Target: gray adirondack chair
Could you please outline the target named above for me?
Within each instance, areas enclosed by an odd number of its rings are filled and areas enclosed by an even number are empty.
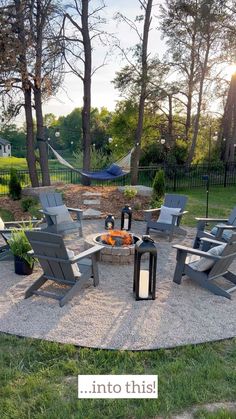
[[[77,221],[71,220],[66,221],[62,222],[58,222],[58,217],[57,213],[53,214],[48,212],[47,209],[54,207],[60,206],[64,205],[62,198],[62,193],[52,192],[44,193],[40,193],[39,197],[42,207],[42,211],[45,216],[47,224],[46,231],[58,234],[64,234],[62,235],[73,233],[78,231],[81,237],[83,235],[82,224],[83,210],[75,208],[66,208],[70,212],[75,212],[77,217]]]
[[[97,263],[99,254],[103,246],[97,245],[79,254],[69,258],[62,236],[44,231],[38,232],[27,231],[26,234],[33,250],[28,253],[35,256],[39,261],[43,270],[43,274],[28,288],[25,294],[25,299],[33,295],[38,295],[59,300],[59,304],[61,307],[78,292],[79,292],[83,285],[89,278],[93,278],[93,285],[97,286],[99,282],[98,264]],[[58,289],[59,293],[48,291],[44,289],[40,290],[40,289],[47,281],[51,281],[55,284],[67,286],[69,288],[62,296],[60,291],[65,291],[64,288]],[[77,264],[76,268],[79,268],[80,274],[76,273],[73,268],[73,264]]]
[[[218,218],[206,218],[204,217],[200,218],[196,218],[197,222],[197,230],[196,235],[193,246],[196,249],[200,247],[201,239],[204,237],[211,239],[228,242],[230,238],[235,231],[236,233],[236,207],[234,207],[228,219]],[[205,230],[206,226],[213,223],[213,224],[217,223],[214,228],[211,232]],[[207,250],[207,242],[204,246],[204,250]]]
[[[10,251],[9,245],[8,242],[11,236],[11,232],[13,228],[21,230],[22,228],[22,222],[27,228],[27,224],[30,224],[37,225],[43,220],[31,220],[17,221],[3,222],[2,218],[0,216],[0,234],[3,240],[4,244],[0,245],[0,261],[3,260],[13,259],[13,255]],[[39,230],[40,230],[40,226],[38,226],[34,229]]]
[[[170,208],[179,208],[182,210],[177,214],[172,214],[172,223],[165,223],[153,220],[152,221],[152,217],[153,213],[160,211],[160,208],[145,210],[144,213],[145,221],[147,221],[146,234],[148,234],[151,229],[160,231],[165,232],[169,235],[169,241],[171,241],[173,237],[173,234],[185,234],[185,230],[180,227],[181,220],[183,215],[188,212],[184,210],[186,206],[188,197],[176,194],[166,194],[164,200],[164,206]]]
[[[229,270],[229,268],[236,256],[236,234],[234,234],[228,243],[226,243],[223,251],[220,256],[211,255],[207,252],[179,245],[172,245],[177,251],[177,261],[173,281],[179,285],[184,274],[204,288],[207,289],[213,293],[231,299],[231,294],[236,288],[236,275]],[[213,265],[207,271],[199,271],[194,269],[191,265],[194,259],[187,254],[193,255],[194,257],[198,256],[213,260]],[[220,277],[223,277],[234,284],[234,286],[226,289],[215,283],[212,281]],[[223,243],[209,238],[202,238],[203,241],[211,242],[214,246],[218,246]]]

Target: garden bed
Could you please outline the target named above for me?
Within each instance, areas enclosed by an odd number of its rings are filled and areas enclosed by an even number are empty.
[[[112,213],[116,218],[120,217],[121,210],[125,204],[129,204],[132,208],[133,212],[133,218],[137,220],[143,220],[143,210],[149,208],[150,197],[144,196],[137,194],[134,198],[128,199],[125,197],[123,192],[118,191],[117,187],[107,186],[97,186],[85,187],[80,185],[68,184],[67,185],[57,186],[56,190],[63,193],[64,201],[68,207],[80,208],[84,210],[90,207],[101,211],[101,217],[105,217],[108,213]],[[11,211],[15,220],[28,219],[31,215],[27,212],[23,212],[21,205],[21,201],[14,201],[7,197],[0,197],[0,208]],[[85,199],[96,199],[100,199],[100,205],[96,206],[91,205],[86,205],[83,203]],[[93,196],[89,197],[83,195],[87,192],[91,192],[99,195],[97,197]]]

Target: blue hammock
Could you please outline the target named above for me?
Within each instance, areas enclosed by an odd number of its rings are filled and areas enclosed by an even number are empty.
[[[117,168],[117,173],[119,174],[113,174],[109,171],[111,167],[108,168],[100,171],[88,172],[79,170],[79,173],[83,176],[88,178],[92,180],[108,180],[114,180],[118,178],[122,177],[128,174],[130,172],[124,171],[123,171],[121,167],[113,164],[112,166],[114,167],[115,165]]]
[[[121,159],[107,168],[99,171],[86,171],[80,170],[75,168],[60,155],[57,151],[52,148],[50,144],[48,144],[49,148],[51,149],[58,161],[62,164],[79,173],[83,176],[93,180],[107,181],[111,180],[111,181],[127,175],[130,171],[131,156],[133,149],[125,156]]]

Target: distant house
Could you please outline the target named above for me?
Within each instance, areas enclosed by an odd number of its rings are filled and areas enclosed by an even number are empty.
[[[4,139],[0,137],[0,157],[7,157],[11,156],[11,143],[7,140]]]

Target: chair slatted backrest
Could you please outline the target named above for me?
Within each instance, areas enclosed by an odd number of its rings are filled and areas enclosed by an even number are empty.
[[[71,264],[69,263],[69,259],[65,245],[61,236],[53,233],[28,231],[27,230],[26,235],[31,245],[35,255],[38,259],[41,265],[44,272],[45,277],[54,278],[58,280],[69,281],[76,281],[74,275]]]
[[[185,208],[187,201],[187,196],[174,194],[166,194],[165,197],[164,202],[164,206],[171,208],[181,208],[181,210],[182,212]]]
[[[219,276],[227,271],[229,267],[235,258],[236,256],[236,234],[233,234],[230,240],[226,245],[221,255],[222,259],[216,261],[213,266],[209,273],[208,277],[210,278],[212,277]]]
[[[63,205],[63,202],[61,193],[53,192],[48,192],[50,193],[42,192],[44,193],[40,193],[39,197],[43,209],[46,210],[46,208],[52,207],[59,206]]]
[[[230,215],[227,223],[230,225],[232,225],[236,226],[236,207],[234,207]]]

